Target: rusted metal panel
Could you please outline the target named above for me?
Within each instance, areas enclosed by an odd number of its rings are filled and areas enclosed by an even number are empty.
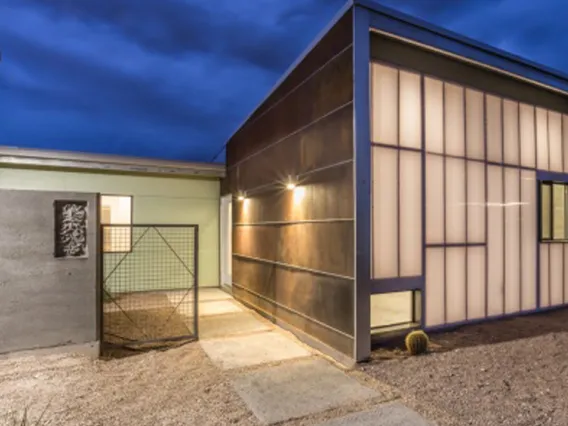
[[[285,137],[309,124],[341,106],[351,102],[353,95],[352,72],[352,50],[348,49],[328,63],[324,68],[303,84],[301,88],[290,93],[287,97],[264,114],[262,118],[243,128],[233,136],[227,147],[227,164],[231,167],[257,151]]]

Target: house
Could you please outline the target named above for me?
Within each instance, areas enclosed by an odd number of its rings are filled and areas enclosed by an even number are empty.
[[[372,336],[419,327],[431,330],[550,309],[567,303],[568,275],[564,266],[568,254],[566,210],[568,174],[568,76],[381,6],[371,0],[350,1],[324,32],[294,64],[227,142],[227,175],[222,184],[222,241],[230,241],[221,247],[222,282],[236,298],[334,356],[360,361],[369,358]]]

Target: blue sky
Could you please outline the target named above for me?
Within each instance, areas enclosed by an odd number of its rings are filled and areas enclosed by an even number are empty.
[[[46,148],[200,161],[211,161],[222,145],[300,53],[343,5],[344,0],[0,0],[0,46],[3,56],[0,66],[0,145],[36,148]],[[568,3],[564,0],[383,0],[384,4],[479,40],[568,73],[568,40],[565,29]]]

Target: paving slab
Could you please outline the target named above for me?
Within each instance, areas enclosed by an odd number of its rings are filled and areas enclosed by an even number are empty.
[[[320,424],[320,426],[435,426],[428,422],[417,413],[400,403],[389,403],[383,404],[371,410],[355,413],[347,416],[334,419]]]
[[[314,358],[281,365],[263,368],[252,372],[245,372],[233,379],[233,385],[238,393],[260,421],[264,424],[271,424],[320,412],[358,401],[380,396],[378,392],[362,385],[357,381],[326,361]]]
[[[251,333],[255,332],[271,330],[271,326],[265,321],[258,318],[253,314],[248,312],[242,312],[229,314],[205,316],[200,319],[199,328],[199,335],[200,339],[208,339],[234,335]]]
[[[218,315],[240,312],[244,312],[244,309],[240,305],[235,302],[231,300],[222,300],[220,301],[214,301],[200,302],[198,307],[199,311],[199,316]]]
[[[202,289],[200,288],[198,291],[198,297],[200,302],[205,301],[231,300],[232,296],[226,292],[222,290],[218,289],[210,289],[206,288]]]
[[[215,364],[219,365],[223,370],[252,366],[272,362],[280,361],[302,357],[310,356],[312,354],[293,339],[275,331],[269,332],[261,332],[250,335],[229,337],[217,339],[199,341],[202,347]]]

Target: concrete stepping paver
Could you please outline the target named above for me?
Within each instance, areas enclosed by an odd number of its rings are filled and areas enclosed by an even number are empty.
[[[435,426],[422,418],[419,414],[400,403],[389,403],[382,404],[371,410],[356,413],[346,416],[334,419],[320,424],[320,426]]]
[[[212,360],[224,370],[252,366],[272,362],[310,356],[311,352],[306,349],[295,341],[295,340],[275,331],[257,333],[250,335],[229,337],[217,339],[200,341],[201,346]]]
[[[270,330],[271,326],[266,322],[257,318],[254,314],[247,312],[239,312],[230,314],[205,316],[200,319],[199,326],[199,339],[208,339],[234,335],[250,333]]]
[[[236,303],[231,300],[219,300],[215,301],[199,302],[199,316],[201,317],[211,315],[219,315],[238,312],[244,312],[244,309]]]
[[[361,384],[324,360],[311,358],[277,366],[267,367],[251,372],[246,372],[233,379],[233,384],[237,392],[260,421],[264,424],[271,424],[320,412],[347,404],[380,396],[378,392]]]

